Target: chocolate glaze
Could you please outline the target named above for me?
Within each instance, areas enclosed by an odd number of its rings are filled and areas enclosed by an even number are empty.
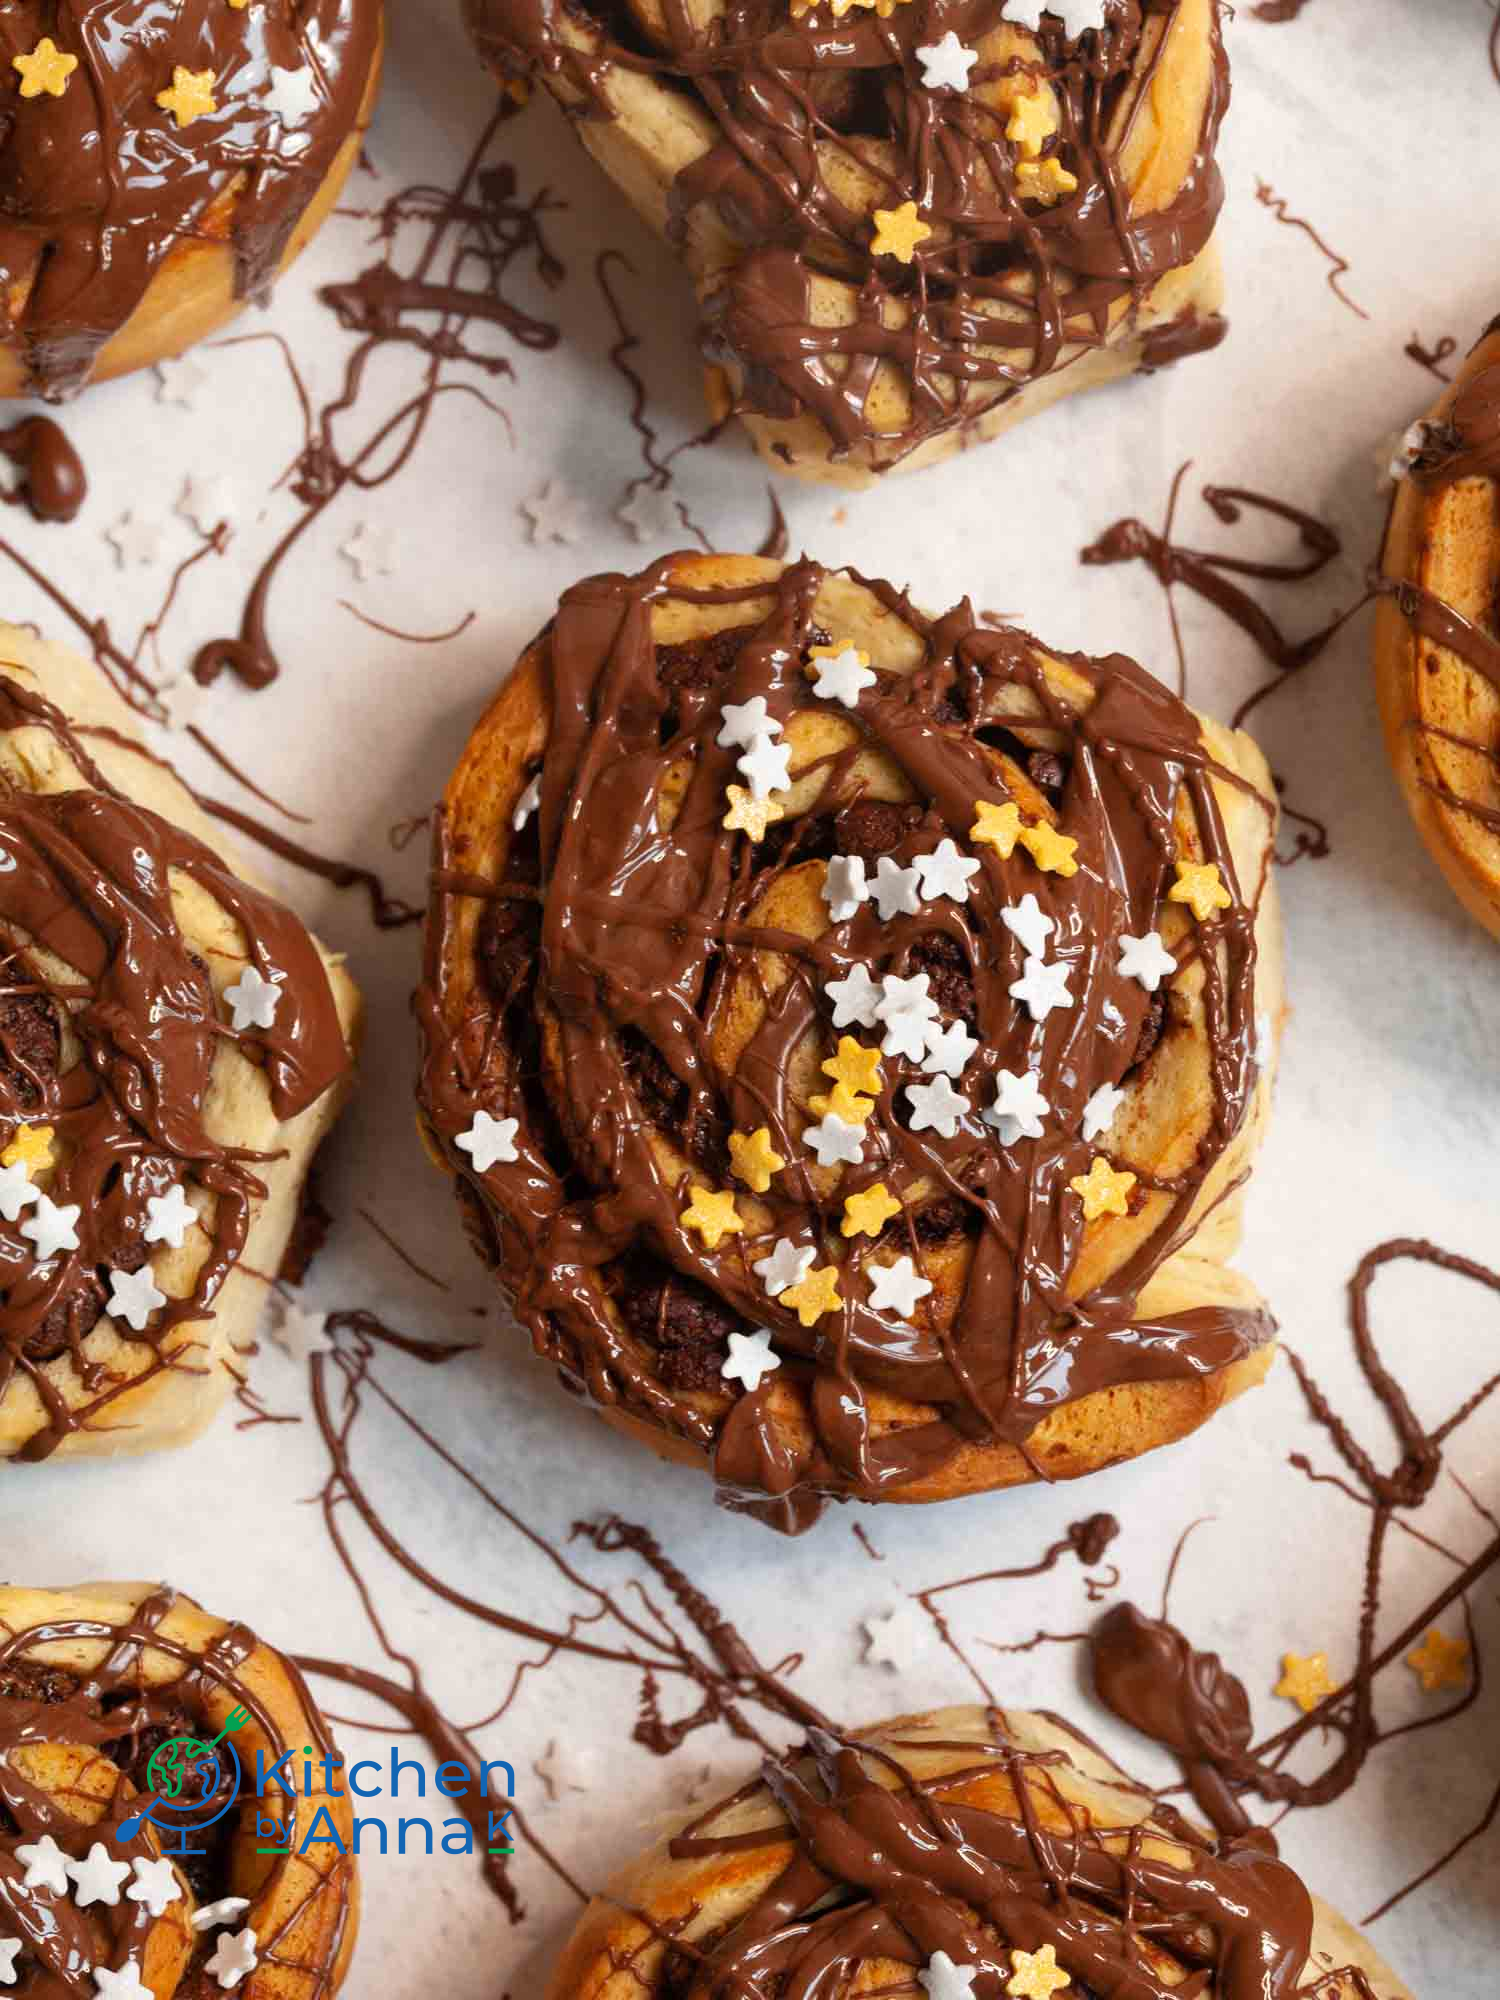
[[[0,65],[9,99],[0,145],[0,293],[10,300],[2,334],[23,356],[31,389],[55,399],[84,385],[105,342],[127,322],[175,247],[188,239],[229,241],[237,297],[263,296],[300,218],[353,128],[376,60],[380,31],[379,0],[280,0],[239,8],[220,0],[86,0],[62,13],[42,0],[21,0],[0,12]],[[13,88],[12,59],[48,34],[79,63],[62,96],[21,97]],[[173,80],[173,67],[212,72],[216,108],[182,126],[154,100]],[[288,130],[269,101],[279,72],[310,72],[317,85],[317,108]]]
[[[120,1831],[154,1789],[147,1768],[153,1751],[170,1736],[187,1734],[210,1740],[231,1708],[242,1704],[271,1760],[303,1744],[286,1742],[259,1692],[263,1677],[240,1673],[259,1645],[246,1626],[230,1625],[200,1653],[163,1633],[176,1596],[165,1586],[144,1598],[127,1621],[110,1627],[92,1618],[60,1618],[0,1635],[0,1928],[24,1943],[9,1992],[19,2000],[96,2000],[94,1968],[136,1963],[155,1924],[145,1904],[125,1897],[80,1907],[72,1898],[22,1886],[25,1870],[15,1851],[49,1834],[70,1857],[82,1858],[98,1840],[115,1862],[151,1861],[159,1851],[154,1835],[143,1827],[124,1840]],[[116,1787],[97,1823],[89,1825],[68,1810],[67,1800],[34,1781],[25,1768],[27,1751],[41,1745],[74,1746],[90,1758],[90,1772],[111,1771]],[[255,1794],[247,1779],[238,1813],[231,1812],[199,1855],[182,1864],[198,1904],[250,1891],[227,1834],[245,1819],[244,1837],[253,1844]],[[322,1964],[279,1948],[279,1933],[258,1940],[262,1967],[280,1970],[313,2000],[329,1992],[340,1940],[337,1928]],[[314,1874],[287,1925],[316,1898],[332,1894],[347,1912],[352,1892],[352,1862],[342,1857]],[[101,1665],[78,1675],[37,1658],[43,1648],[72,1640],[108,1642]],[[338,1753],[294,1666],[277,1662],[303,1700],[304,1740],[318,1758]],[[217,1990],[202,1968],[216,1941],[210,1930],[194,1937],[188,1964],[173,1991],[184,1996]],[[172,1659],[180,1671],[164,1685],[147,1687],[139,1671],[147,1648]],[[308,1870],[284,1856],[268,1860],[253,1893],[274,1895],[292,1867]]]
[[[888,457],[971,421],[977,391],[1007,399],[1058,366],[1066,343],[1100,344],[1118,310],[1133,311],[1160,277],[1194,258],[1209,242],[1224,195],[1213,152],[1228,99],[1228,72],[1215,15],[1212,78],[1196,150],[1175,200],[1157,212],[1134,211],[1120,154],[1180,10],[1180,0],[1113,0],[1103,28],[1069,42],[1055,19],[1040,29],[1036,61],[981,59],[966,93],[927,91],[915,50],[953,30],[971,48],[1005,24],[1003,0],[935,0],[871,12],[789,11],[786,0],[744,0],[698,16],[686,5],[565,7],[560,0],[467,0],[468,17],[483,55],[504,74],[540,73],[577,120],[613,116],[607,85],[615,72],[640,73],[681,91],[718,127],[718,139],[679,174],[670,196],[670,233],[679,241],[703,225],[700,210],[728,230],[740,251],[704,297],[703,347],[710,358],[731,360],[742,379],[741,409],[779,419],[809,411],[824,427],[837,454],[878,435]],[[1060,104],[1060,132],[1049,144],[1078,186],[1050,208],[1019,189],[1016,157],[993,86],[1022,69],[1041,78]],[[909,266],[872,254],[869,215],[839,192],[844,160],[879,180],[883,208],[914,198],[935,232]],[[849,327],[815,323],[809,282],[823,274],[858,288],[859,316]],[[880,362],[905,376],[913,408],[905,429],[882,428],[869,403]],[[999,320],[985,310],[998,300],[1016,317]]]
[[[44,1458],[75,1429],[107,1427],[112,1403],[130,1385],[89,1354],[88,1339],[107,1298],[100,1272],[138,1269],[150,1255],[144,1236],[149,1199],[184,1181],[216,1197],[209,1251],[189,1297],[169,1300],[140,1334],[112,1319],[117,1337],[156,1351],[158,1368],[195,1366],[196,1343],[160,1352],[176,1328],[212,1317],[214,1299],[241,1254],[262,1184],[254,1171],[262,1156],[218,1142],[207,1129],[207,1096],[215,1050],[233,1032],[216,1000],[205,966],[178,928],[168,876],[179,872],[196,882],[242,927],[255,968],[284,987],[275,1025],[236,1038],[263,1059],[273,1107],[282,1121],[297,1117],[346,1074],[349,1061],[331,988],[313,940],[292,914],[236,877],[210,848],[112,788],[60,710],[15,680],[0,677],[0,730],[44,729],[74,759],[92,789],[37,795],[9,788],[0,799],[0,918],[13,979],[0,1004],[0,1124],[6,1143],[19,1125],[51,1125],[63,1154],[47,1186],[58,1205],[79,1205],[79,1248],[39,1265],[17,1222],[0,1224],[0,1395],[18,1377],[31,1381],[46,1408],[45,1423],[21,1449],[23,1458]],[[80,1393],[71,1406],[45,1365],[64,1359]],[[36,955],[36,944],[71,969],[64,984]],[[63,1016],[81,1051],[65,1059],[59,1029]]]
[[[37,521],[67,523],[77,516],[87,492],[87,479],[81,459],[60,426],[46,416],[30,416],[0,430],[0,451],[19,469],[20,477],[15,491],[8,496],[13,503],[25,505]]]
[[[1024,1440],[1058,1405],[1118,1383],[1197,1378],[1239,1360],[1272,1337],[1263,1312],[1201,1308],[1147,1323],[1135,1308],[1141,1287],[1174,1246],[1201,1185],[1244,1120],[1254,1087],[1254,917],[1265,879],[1238,883],[1208,778],[1218,774],[1191,714],[1129,659],[1069,660],[1098,695],[1088,714],[1073,714],[1048,688],[1027,635],[980,626],[967,603],[932,621],[883,584],[871,586],[926,645],[926,665],[865,694],[859,724],[902,772],[918,802],[874,838],[899,859],[969,833],[975,799],[1003,788],[1034,800],[1024,771],[986,740],[1009,690],[1036,696],[1048,721],[1017,729],[1058,741],[1070,771],[1057,808],[1084,865],[1072,882],[988,855],[967,909],[944,903],[881,925],[871,909],[809,941],[757,923],[754,901],[807,845],[841,837],[828,808],[870,812],[835,759],[818,809],[761,852],[719,825],[734,757],[714,744],[721,702],[766,695],[774,715],[813,701],[800,672],[823,570],[805,559],[753,591],[673,592],[669,559],[636,577],[599,576],[569,590],[543,640],[543,689],[551,710],[539,816],[523,841],[503,839],[494,879],[467,876],[439,819],[426,972],[417,1003],[426,1049],[419,1096],[472,1226],[542,1355],[576,1391],[690,1439],[711,1456],[721,1488],[796,1505],[803,1526],[818,1492],[873,1498],[945,1465],[971,1439]],[[786,1067],[805,1036],[833,1045],[820,990],[854,961],[885,971],[936,965],[947,1016],[970,1013],[982,1046],[965,1084],[977,1111],[994,1068],[1033,1065],[1064,1126],[1060,1141],[1003,1149],[972,1119],[950,1141],[909,1131],[895,1113],[904,1067],[891,1058],[874,1126],[879,1157],[822,1201],[796,1166],[767,1200],[776,1219],[765,1241],[738,1236],[711,1252],[679,1223],[680,1202],[651,1151],[658,1126],[712,1166],[725,1130],[769,1124],[774,1149],[794,1164],[805,1156]],[[1204,965],[1214,1107],[1195,1159],[1173,1178],[1149,1183],[1164,1199],[1146,1242],[1112,1278],[1078,1299],[1067,1294],[1082,1235],[1067,1185],[1096,1151],[1077,1134],[1085,1099],[1133,1073],[1149,998],[1115,973],[1114,938],[1153,927],[1176,851],[1173,812],[1190,800],[1204,847],[1237,894]],[[974,1248],[951,1324],[918,1311],[915,1326],[896,1326],[864,1305],[863,1252],[836,1228],[845,1193],[882,1177],[905,1207],[888,1232],[920,1261],[927,1242],[969,1234]],[[1077,1005],[1038,1029],[1007,995],[1021,958],[998,913],[1032,890],[1060,923],[1053,943],[1074,964]],[[760,1391],[724,1406],[716,1368],[728,1330],[767,1324],[812,1425],[805,1446],[784,1452]],[[812,1243],[843,1269],[844,1308],[809,1331],[766,1293],[750,1266],[781,1234]],[[783,952],[789,975],[733,1073],[720,1069],[704,1029],[723,1003],[725,972],[757,949]],[[675,594],[697,603],[769,602],[770,610],[695,647],[654,648],[649,610]],[[476,989],[456,1020],[445,971],[456,913],[472,897],[486,903]],[[519,1119],[519,1160],[478,1177],[455,1143],[480,1109]],[[930,1419],[882,1439],[867,1433],[871,1387],[934,1406]],[[691,793],[670,833],[655,825],[657,786],[673,758],[692,761]],[[707,1357],[699,1382],[680,1388],[668,1362],[686,1342]],[[544,1061],[534,1040],[539,1013],[556,1039]]]

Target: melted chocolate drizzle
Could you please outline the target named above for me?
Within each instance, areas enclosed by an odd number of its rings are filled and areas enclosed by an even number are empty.
[[[16,489],[6,496],[12,504],[25,505],[37,522],[69,523],[76,517],[87,494],[87,480],[82,461],[61,427],[46,416],[28,416],[0,430],[0,450],[19,471]]]

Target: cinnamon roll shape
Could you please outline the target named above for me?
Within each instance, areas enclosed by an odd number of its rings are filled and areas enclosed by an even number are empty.
[[[825,1495],[914,1502],[1087,1472],[1181,1437],[1267,1370],[1275,1328],[1252,1284],[1227,1266],[1266,1113],[1283,990],[1272,860],[1275,791],[1254,743],[1194,713],[1130,660],[1056,655],[1022,632],[983,625],[966,602],[934,620],[891,587],[803,562],[681,555],[575,585],[473,732],[440,812],[421,1012],[423,1131],[540,1354],[610,1422],[671,1458],[711,1465],[723,1497],[797,1526]]]
[[[12,627],[0,627],[0,919],[5,976],[0,983],[0,1458],[141,1451],[188,1441],[204,1428],[247,1365],[258,1322],[297,1216],[307,1171],[349,1088],[359,1001],[351,980],[290,911],[240,873],[190,792],[137,738],[129,709],[91,663]]]
[[[1393,470],[1399,474],[1383,554],[1383,574],[1374,640],[1375,674],[1388,751],[1411,814],[1427,848],[1469,913],[1500,937],[1500,323],[1499,319],[1486,332],[1428,418],[1412,427]]]
[[[692,0],[563,5],[556,0],[465,0],[480,51],[504,79],[541,78],[582,140],[648,223],[676,247],[696,283],[710,407],[716,419],[736,413],[774,468],[857,487],[892,469],[916,469],[992,437],[1063,396],[1215,346],[1225,331],[1215,227],[1224,192],[1214,153],[1229,91],[1217,0],[1105,0],[1101,26],[1070,36],[1058,10],[1029,27],[1004,0]]]
[[[847,1737],[815,1730],[800,1760],[768,1762],[761,1779],[667,1833],[588,1908],[553,1975],[547,2000],[728,2000],[753,1993],[803,2000],[829,1993],[900,1995],[1129,1995],[1131,2000],[1167,2000],[1180,1991],[1208,2000],[1408,2000],[1413,1996],[1351,1926],[1256,1840],[1218,1842],[1141,1789],[1059,1716],[968,1706],[907,1716]]]
[[[339,1754],[296,1666],[239,1624],[224,1622],[164,1585],[87,1583],[64,1591],[0,1586],[0,1954],[10,1959],[14,2000],[88,2000],[136,1982],[156,2000],[197,2000],[232,1988],[242,2000],[323,2000],[339,1991],[354,1947],[360,1902],[348,1787],[338,1782]],[[256,1763],[268,1773],[292,1750],[295,1788],[270,1775],[257,1796]]]

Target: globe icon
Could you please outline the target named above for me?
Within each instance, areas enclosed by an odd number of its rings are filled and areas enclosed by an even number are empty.
[[[154,1795],[141,1813],[121,1824],[120,1838],[131,1839],[149,1819],[164,1835],[185,1837],[207,1830],[237,1805],[243,1779],[242,1765],[233,1741],[227,1734],[211,1744],[192,1736],[171,1737],[157,1747],[148,1761],[146,1776]],[[184,1846],[162,1849],[164,1853],[185,1853],[197,1851]]]

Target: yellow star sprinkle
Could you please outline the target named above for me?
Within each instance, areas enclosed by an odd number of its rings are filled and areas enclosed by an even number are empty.
[[[874,209],[875,234],[870,245],[874,256],[893,256],[906,265],[911,263],[917,246],[932,235],[932,227],[920,219],[915,201],[909,200],[893,210]]]
[[[1039,159],[1044,143],[1058,130],[1057,121],[1050,104],[1039,83],[1034,78],[1028,90],[1017,90],[1011,95],[1010,106],[1011,115],[1004,135],[1029,160]]]
[[[1223,884],[1217,863],[1196,863],[1178,860],[1176,866],[1177,880],[1167,893],[1170,901],[1189,905],[1199,923],[1207,921],[1216,910],[1230,908],[1233,900],[1228,888]]]
[[[1001,805],[978,799],[975,803],[976,820],[969,833],[970,843],[991,845],[1003,859],[1010,859],[1022,831],[1019,806],[1014,801]]]
[[[1336,1691],[1336,1684],[1330,1671],[1326,1655],[1320,1651],[1304,1657],[1287,1652],[1282,1659],[1283,1675],[1274,1690],[1275,1695],[1294,1701],[1304,1713],[1312,1712],[1324,1698]]]
[[[685,1227],[696,1229],[709,1249],[716,1249],[725,1235],[742,1231],[744,1224],[738,1214],[733,1193],[728,1191],[713,1193],[699,1186],[694,1186],[691,1201],[680,1218]]]
[[[237,11],[242,11],[249,5],[249,0],[228,0],[228,4]]]
[[[752,841],[758,842],[764,838],[769,825],[784,818],[786,807],[773,799],[756,799],[748,788],[732,784],[725,787],[730,806],[721,824],[728,830],[746,832]]]
[[[56,98],[62,97],[79,60],[77,56],[59,51],[50,37],[43,36],[29,54],[17,54],[12,59],[12,66],[21,74],[20,96],[25,99],[35,98],[44,92]]]
[[[1468,1641],[1461,1639],[1450,1639],[1437,1628],[1432,1628],[1421,1645],[1406,1656],[1406,1664],[1418,1675],[1423,1692],[1431,1694],[1449,1687],[1466,1687],[1469,1679],[1467,1663],[1470,1651]]]
[[[843,1301],[837,1290],[838,1269],[834,1266],[812,1268],[801,1282],[781,1292],[778,1303],[796,1310],[802,1327],[810,1327],[821,1316],[842,1307]]]
[[[1070,1974],[1058,1965],[1054,1946],[1047,1942],[1035,1954],[1014,1948],[1011,1954],[1014,1970],[1005,1990],[1015,2000],[1052,2000],[1052,1996],[1070,1984]]]
[[[881,1089],[881,1056],[879,1051],[862,1045],[853,1036],[845,1035],[840,1038],[835,1056],[824,1060],[821,1066],[822,1072],[852,1092],[862,1092],[873,1095]]]
[[[1078,179],[1053,156],[1037,161],[1023,160],[1016,166],[1017,187],[1024,198],[1053,203],[1063,195],[1077,192]]]
[[[785,1166],[786,1160],[771,1149],[769,1127],[762,1127],[752,1133],[732,1133],[728,1142],[734,1176],[756,1193],[764,1194],[769,1188],[771,1176]]]
[[[846,1199],[841,1229],[845,1237],[861,1234],[877,1236],[888,1220],[901,1211],[901,1203],[892,1197],[884,1182],[877,1182],[867,1189]]]
[[[831,1093],[813,1095],[809,1101],[809,1108],[820,1118],[832,1114],[850,1123],[863,1124],[874,1107],[874,1099],[858,1095],[842,1083],[837,1083]]]
[[[10,1143],[0,1155],[0,1164],[9,1167],[21,1165],[30,1176],[51,1168],[55,1161],[53,1127],[21,1125]]]
[[[1043,872],[1054,872],[1065,879],[1078,873],[1078,864],[1074,858],[1078,842],[1072,837],[1060,834],[1046,822],[1021,828],[1018,840]]]
[[[180,65],[174,65],[172,86],[156,95],[155,104],[173,115],[179,128],[187,126],[200,116],[212,113],[217,108],[213,94],[215,76],[212,70],[193,72]]]
[[[1132,1172],[1115,1170],[1102,1155],[1095,1155],[1087,1176],[1074,1176],[1069,1185],[1082,1200],[1085,1220],[1092,1222],[1107,1213],[1122,1217],[1128,1214],[1128,1197],[1136,1184],[1137,1176]]]

